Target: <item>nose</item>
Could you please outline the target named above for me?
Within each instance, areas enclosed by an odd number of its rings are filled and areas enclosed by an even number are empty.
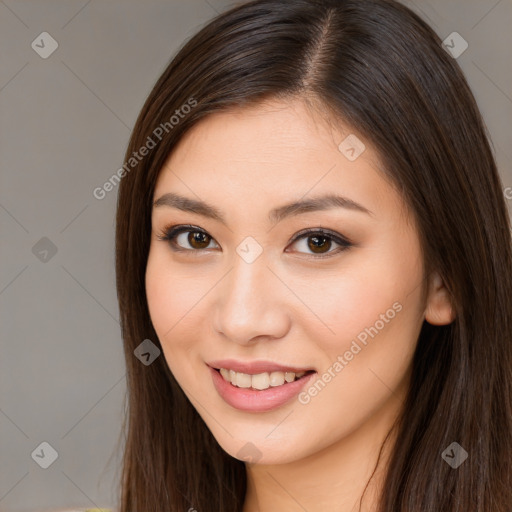
[[[242,345],[252,345],[265,339],[276,339],[285,336],[290,327],[289,310],[286,306],[286,288],[269,267],[263,254],[250,264],[245,261],[236,254],[232,268],[216,288],[214,327],[215,331],[223,335],[228,339]]]

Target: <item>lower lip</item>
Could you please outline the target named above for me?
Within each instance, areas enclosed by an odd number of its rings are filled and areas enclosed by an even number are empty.
[[[224,401],[236,409],[248,412],[266,412],[277,408],[283,405],[299,394],[301,390],[317,372],[306,375],[296,381],[263,390],[256,390],[249,388],[239,388],[224,380],[219,371],[209,367],[215,388]]]

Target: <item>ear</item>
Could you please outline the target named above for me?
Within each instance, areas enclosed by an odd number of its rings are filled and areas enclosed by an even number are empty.
[[[425,311],[425,320],[432,325],[446,325],[452,323],[455,317],[455,312],[450,299],[450,295],[442,279],[438,273],[434,271],[429,277],[427,301]]]

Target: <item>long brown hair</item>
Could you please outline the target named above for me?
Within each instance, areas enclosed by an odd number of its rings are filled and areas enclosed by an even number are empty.
[[[213,19],[184,45],[159,78],[139,114],[126,153],[127,165],[119,186],[116,234],[117,287],[127,369],[128,396],[120,512],[151,512],[196,510],[200,512],[241,512],[246,490],[245,463],[225,454],[183,392],[161,356],[147,367],[134,356],[134,349],[146,338],[161,348],[150,319],[145,292],[145,273],[150,241],[152,197],[158,173],[183,134],[205,116],[222,110],[241,108],[268,98],[307,98],[365,136],[379,152],[386,173],[416,217],[426,270],[440,272],[453,300],[457,318],[448,326],[434,326],[424,321],[413,360],[412,379],[379,506],[378,512],[509,512],[512,508],[512,257],[511,228],[501,184],[484,123],[463,74],[432,29],[404,5],[389,0],[256,0],[237,6]],[[467,460],[455,470],[440,455],[455,441],[469,453]]]

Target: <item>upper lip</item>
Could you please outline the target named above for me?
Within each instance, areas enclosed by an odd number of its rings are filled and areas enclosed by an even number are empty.
[[[207,365],[217,370],[221,368],[232,370],[241,373],[251,374],[252,375],[267,372],[269,373],[278,371],[285,372],[291,372],[298,373],[302,372],[313,371],[313,368],[283,365],[270,361],[253,361],[249,362],[239,361],[232,359],[226,359],[224,360],[217,360],[208,362]]]

